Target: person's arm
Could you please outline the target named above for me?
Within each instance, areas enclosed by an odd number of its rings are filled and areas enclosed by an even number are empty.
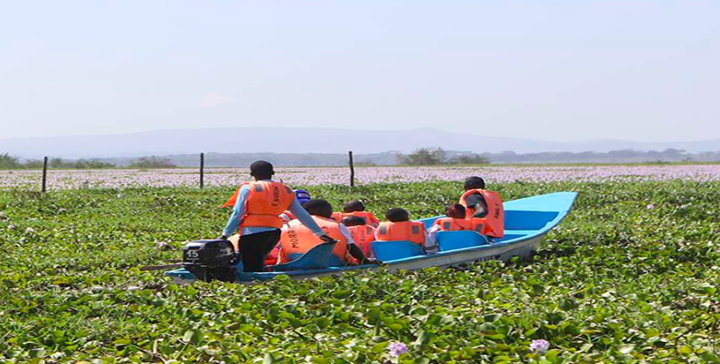
[[[435,235],[437,231],[436,229],[432,229],[436,227],[437,226],[433,226],[429,231],[425,231],[425,237],[424,250],[426,253],[433,254],[438,252],[439,251]]]
[[[440,225],[434,224],[427,232],[426,240],[426,244],[427,246],[427,242],[435,243],[436,241],[436,235],[439,230],[440,232]]]
[[[352,236],[352,235],[345,225],[339,225],[339,229],[341,233],[347,240],[348,247],[348,251],[352,257],[356,259],[360,264],[364,264],[371,263],[362,251],[360,247],[356,245]]]
[[[378,227],[380,222],[378,218],[373,214],[370,215],[370,217],[371,221],[369,225],[370,225],[376,228]]]
[[[245,202],[249,193],[249,189],[247,186],[243,186],[239,192],[238,197],[235,204],[233,208],[233,212],[228,220],[224,229],[223,230],[222,235],[226,238],[232,235],[238,228],[242,221],[244,213],[245,206]]]
[[[481,194],[478,193],[468,196],[467,201],[468,208],[472,208],[474,212],[472,217],[484,217],[487,213],[487,204],[484,198]]]
[[[339,229],[342,235],[346,238],[348,246],[349,245],[353,245],[355,244],[354,239],[348,228],[344,225],[340,224],[339,227]]]
[[[289,209],[289,210],[303,225],[307,227],[318,237],[326,235],[326,234],[317,224],[313,219],[309,213],[304,209],[296,199],[294,199]]]

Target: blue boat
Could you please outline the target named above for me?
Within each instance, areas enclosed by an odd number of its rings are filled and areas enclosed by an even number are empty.
[[[577,198],[577,192],[559,192],[505,202],[505,236],[501,239],[489,239],[473,231],[437,232],[439,253],[425,254],[419,245],[406,241],[372,242],[371,248],[376,258],[383,262],[382,266],[391,271],[404,270],[414,270],[432,267],[442,267],[461,266],[484,260],[501,260],[506,261],[515,256],[526,258],[539,249],[542,238],[565,218]],[[239,267],[236,279],[239,283],[270,279],[279,275],[286,275],[295,279],[299,279],[331,275],[348,271],[380,269],[377,265],[340,266],[337,258],[332,253],[333,243],[319,245],[291,262],[274,266],[272,272],[246,273]],[[183,268],[166,272],[165,275],[171,277],[178,283],[187,283],[197,280],[196,276]],[[438,217],[419,220],[429,228]]]

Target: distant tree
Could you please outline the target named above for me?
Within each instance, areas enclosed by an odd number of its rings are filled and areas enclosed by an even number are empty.
[[[26,160],[23,164],[25,168],[30,169],[39,169],[43,167],[43,161],[41,160],[36,159],[32,159],[30,160]]]
[[[63,169],[99,169],[112,168],[116,167],[115,164],[103,162],[95,159],[88,160],[84,159],[72,160],[64,160],[61,158],[54,157],[49,159],[48,164],[50,168]],[[42,166],[42,161],[36,160],[31,160],[25,163],[26,168],[37,168]]]
[[[62,159],[62,158],[55,157],[48,159],[48,167],[51,168],[68,168],[65,166],[65,162]]]
[[[174,168],[178,167],[167,158],[158,157],[154,156],[148,157],[142,157],[135,160],[129,164],[129,167],[134,168],[148,169],[161,168]]]
[[[441,148],[420,148],[411,153],[407,155],[400,155],[400,159],[401,163],[409,165],[438,165],[442,164],[446,162],[446,152]]]
[[[447,161],[448,164],[477,165],[478,164],[488,164],[491,162],[486,158],[477,154],[471,154],[469,155],[462,155],[454,157]]]
[[[114,164],[92,159],[90,160],[80,159],[73,162],[72,165],[77,169],[96,169],[113,168],[117,166]]]
[[[377,166],[377,163],[376,163],[370,159],[365,159],[367,160],[360,160],[354,163],[356,167],[357,166],[368,167]]]
[[[20,163],[19,158],[9,155],[9,153],[3,153],[5,154],[0,154],[0,169],[15,169],[22,168],[22,164]]]

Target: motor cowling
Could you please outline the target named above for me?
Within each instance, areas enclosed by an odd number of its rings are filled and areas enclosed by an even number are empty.
[[[187,243],[183,249],[183,266],[200,280],[208,282],[214,280],[219,280],[229,282],[235,281],[237,271],[235,266],[231,264],[234,257],[234,248],[231,242],[226,240],[200,240]]]

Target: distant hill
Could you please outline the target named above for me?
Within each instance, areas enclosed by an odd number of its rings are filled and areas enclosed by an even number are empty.
[[[530,163],[543,164],[574,163],[639,163],[672,162],[711,162],[720,161],[720,152],[706,153],[688,153],[673,149],[668,149],[663,151],[644,151],[622,150],[604,153],[592,152],[582,152],[578,153],[566,152],[525,153],[521,154],[512,152],[492,153],[484,153],[478,154],[495,164],[526,164]],[[348,157],[346,153],[311,154],[275,153],[235,153],[231,154],[215,153],[206,153],[205,162],[206,167],[247,167],[253,162],[259,159],[267,160],[278,166],[288,167],[303,166],[344,166],[348,164]],[[399,152],[385,152],[369,154],[356,154],[354,158],[356,165],[394,165],[400,163]],[[199,163],[199,156],[195,154],[162,156],[179,167],[197,167]],[[136,158],[106,158],[98,161],[119,166],[127,166]],[[446,151],[448,158],[470,154],[470,152]]]
[[[435,129],[392,130],[386,131],[304,128],[207,128],[203,129],[176,129],[127,134],[38,138],[21,138],[0,140],[0,153],[8,153],[25,158],[39,158],[46,155],[67,158],[89,158],[134,157],[153,155],[171,155],[194,154],[201,152],[213,153],[252,153],[271,152],[285,154],[311,153],[328,154],[345,153],[349,150],[366,154],[388,151],[408,152],[421,147],[441,147],[447,150],[465,150],[477,153],[496,153],[507,151],[519,153],[566,152],[607,152],[612,150],[631,149],[643,151],[654,150],[659,151],[672,148],[695,152],[720,151],[720,139],[694,142],[645,143],[628,141],[610,140],[570,143],[565,143],[517,138],[504,138],[448,132]]]

